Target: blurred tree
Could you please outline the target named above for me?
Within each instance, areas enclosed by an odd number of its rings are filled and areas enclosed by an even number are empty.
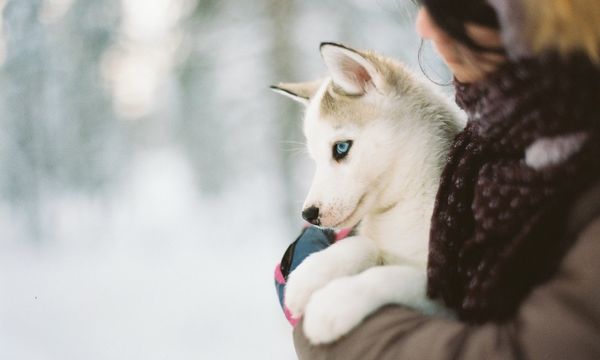
[[[292,39],[294,38],[295,21],[298,16],[295,2],[289,1],[266,0],[268,13],[266,18],[270,19],[271,48],[267,57],[271,62],[272,76],[281,81],[295,81],[297,77],[297,60],[298,50],[295,43]],[[285,197],[283,201],[285,216],[290,221],[290,225],[297,224],[301,208],[295,199],[299,186],[299,177],[311,175],[298,173],[298,159],[293,156],[294,152],[283,149],[279,146],[274,146],[273,150],[278,154],[278,165],[281,176]],[[302,143],[304,139],[301,130],[299,106],[291,101],[279,101],[274,109],[274,126],[277,140],[274,145],[278,145],[282,143]]]
[[[57,191],[97,191],[102,189],[123,161],[122,147],[124,142],[120,137],[119,125],[113,112],[110,100],[102,84],[100,73],[100,62],[103,53],[110,43],[118,17],[118,0],[98,2],[93,0],[78,0],[73,2],[61,21],[43,23],[40,19],[46,3],[40,0],[13,0],[7,2],[3,14],[3,20],[6,45],[6,59],[0,72],[1,126],[3,132],[0,143],[0,195],[12,203],[26,209],[35,237],[39,236],[40,217],[39,212],[45,198]]]
[[[192,166],[200,188],[203,193],[215,195],[221,192],[227,185],[234,172],[234,167],[226,152],[228,138],[223,119],[229,109],[219,108],[215,95],[215,74],[219,69],[214,50],[210,48],[211,39],[209,34],[216,34],[220,25],[224,27],[222,9],[217,0],[197,0],[188,16],[183,18],[180,25],[184,35],[184,44],[179,55],[186,57],[176,69],[177,82],[179,87],[178,96],[180,113],[176,127],[176,141],[182,146]]]
[[[37,219],[33,222],[35,232],[39,232],[38,209],[42,176],[42,166],[45,156],[45,140],[43,136],[45,132],[43,118],[45,109],[40,106],[41,100],[40,92],[44,84],[45,66],[44,62],[46,34],[37,20],[37,15],[43,3],[39,0],[24,0],[22,1],[10,1],[5,5],[3,22],[6,45],[6,59],[1,73],[2,111],[1,120],[3,130],[0,154],[2,195],[15,203],[22,201],[28,217]],[[33,101],[39,106],[31,106]]]

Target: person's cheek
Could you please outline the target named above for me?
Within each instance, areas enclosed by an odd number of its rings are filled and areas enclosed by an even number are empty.
[[[424,39],[429,39],[432,37],[433,29],[432,25],[431,20],[426,9],[420,8],[417,15],[415,26],[416,32]]]
[[[418,34],[424,39],[431,40],[433,43],[436,50],[440,56],[442,56],[447,63],[455,63],[461,61],[456,52],[454,44],[451,39],[447,36],[438,28],[429,15],[426,9],[421,7],[417,15],[415,28]]]
[[[456,44],[452,40],[446,36],[441,35],[432,38],[432,41],[437,52],[444,60],[448,65],[458,65],[462,64],[462,59],[460,55],[457,50]]]

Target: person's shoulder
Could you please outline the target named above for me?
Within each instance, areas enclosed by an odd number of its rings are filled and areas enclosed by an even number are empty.
[[[597,183],[580,194],[569,211],[567,215],[566,231],[565,236],[572,239],[572,246],[566,254],[561,266],[563,273],[576,274],[582,278],[589,278],[588,283],[597,283],[600,279],[600,267],[596,265],[598,256],[600,256],[600,182]]]
[[[600,181],[598,181],[584,191],[576,198],[567,215],[566,222],[567,236],[579,236],[591,227],[593,228],[595,224],[600,223]]]

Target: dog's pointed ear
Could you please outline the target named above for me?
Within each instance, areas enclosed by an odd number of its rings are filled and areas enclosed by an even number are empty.
[[[333,82],[349,95],[361,95],[365,93],[370,85],[380,89],[384,84],[384,79],[373,62],[358,51],[339,44],[331,43],[323,43],[319,46],[324,61],[331,74]]]
[[[282,83],[269,87],[274,91],[288,97],[292,99],[305,105],[307,105],[310,99],[315,95],[322,83],[322,80],[317,80],[313,81],[298,83]]]

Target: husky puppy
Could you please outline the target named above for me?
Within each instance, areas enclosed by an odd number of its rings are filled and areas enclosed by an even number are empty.
[[[283,83],[271,88],[307,106],[303,126],[309,154],[316,164],[316,172],[304,204],[303,217],[312,224],[324,227],[341,228],[354,227],[360,222],[356,236],[349,237],[311,255],[291,273],[286,286],[285,303],[295,317],[304,316],[304,333],[313,344],[332,342],[348,332],[370,314],[385,304],[402,304],[427,313],[444,313],[444,309],[426,297],[426,267],[430,221],[439,180],[452,139],[464,126],[464,118],[448,100],[397,62],[370,52],[355,50],[335,43],[323,43],[319,49],[331,77],[304,83]]]

